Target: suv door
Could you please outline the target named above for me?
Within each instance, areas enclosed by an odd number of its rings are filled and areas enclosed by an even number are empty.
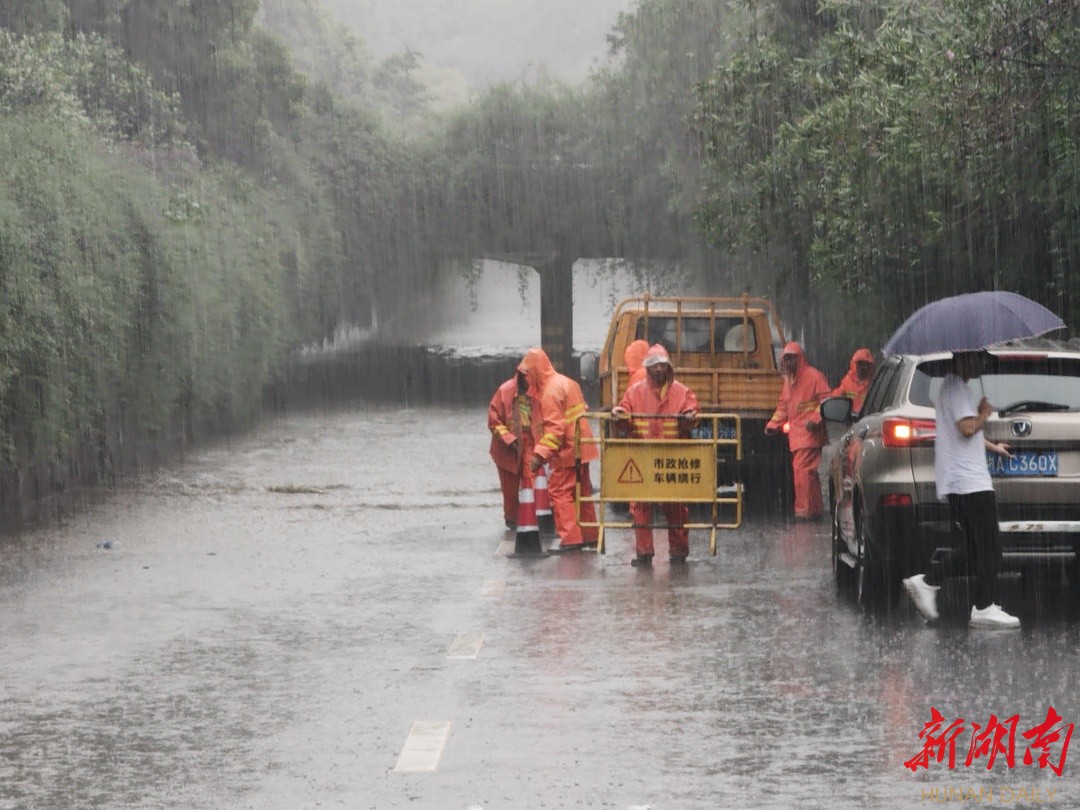
[[[865,492],[862,485],[863,464],[867,459],[872,467],[878,454],[873,451],[881,445],[883,414],[895,396],[903,371],[901,358],[888,358],[880,364],[872,382],[860,417],[838,441],[830,475],[833,506],[833,553],[835,573],[839,584],[846,574],[844,565],[855,574],[860,600],[864,597],[865,575],[870,551],[864,546],[869,536],[864,527],[868,511],[864,498],[873,497]]]
[[[841,438],[837,444],[835,464],[838,470],[836,478],[836,512],[841,536],[848,545],[852,555],[857,551],[854,520],[854,497],[856,493],[860,462],[864,454],[864,443],[874,441],[881,433],[881,413],[888,400],[887,396],[890,390],[894,390],[900,364],[898,359],[884,361],[879,367],[869,389],[859,418]]]

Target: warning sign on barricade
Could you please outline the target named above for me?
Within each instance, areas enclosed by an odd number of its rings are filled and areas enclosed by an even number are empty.
[[[711,501],[715,496],[716,488],[715,444],[711,441],[689,441],[614,439],[604,442],[601,470],[601,489],[604,498],[629,501],[673,502]]]
[[[709,553],[716,554],[716,529],[721,528],[738,528],[742,522],[742,491],[740,483],[721,494],[717,486],[718,448],[724,447],[727,461],[742,461],[741,420],[737,414],[702,414],[699,419],[710,429],[703,432],[704,438],[654,439],[624,438],[610,435],[612,431],[602,428],[595,437],[582,439],[579,434],[574,437],[579,459],[581,443],[586,442],[599,446],[600,490],[595,495],[582,496],[580,481],[574,495],[577,506],[584,502],[597,504],[597,522],[582,522],[578,511],[579,525],[599,527],[598,552],[605,553],[605,528],[631,528],[633,523],[607,521],[604,507],[607,502],[666,503],[704,504],[709,507],[711,519],[708,523],[684,523],[686,529],[707,529],[710,533]],[[733,510],[735,516],[727,522],[720,522],[719,507]],[[588,418],[598,419],[602,422],[613,419],[609,414],[589,414]]]

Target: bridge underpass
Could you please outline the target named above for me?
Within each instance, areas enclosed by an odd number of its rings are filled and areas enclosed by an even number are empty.
[[[547,354],[556,370],[566,374],[576,374],[573,361],[573,269],[575,258],[557,252],[540,253],[487,254],[482,258],[531,268],[537,273],[540,283],[541,346]]]

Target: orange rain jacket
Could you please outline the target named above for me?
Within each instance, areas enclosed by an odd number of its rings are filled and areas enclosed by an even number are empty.
[[[638,339],[631,342],[624,351],[624,361],[627,367],[629,374],[629,379],[628,386],[633,384],[643,379],[647,376],[642,364],[645,357],[649,350],[649,344],[644,339]]]
[[[517,380],[516,375],[499,386],[489,404],[488,417],[488,427],[492,434],[490,453],[492,459],[499,468],[512,472],[519,473],[521,469],[521,452],[530,448],[538,437],[540,406],[538,401],[529,396],[528,418],[531,422],[529,433],[531,437],[522,441],[518,439],[523,435],[522,426],[526,419],[517,390]],[[517,448],[510,447],[515,440],[519,440]]]
[[[575,425],[580,423],[580,437],[592,438],[593,434],[588,421],[582,418],[588,409],[580,387],[576,382],[555,370],[545,352],[538,348],[529,349],[517,370],[524,372],[528,380],[530,397],[539,398],[542,421],[542,435],[535,445],[533,452],[554,468],[574,467],[575,463]],[[599,457],[598,449],[595,444],[582,442],[580,446],[581,462],[589,462]]]
[[[784,376],[783,387],[777,407],[767,426],[772,429],[782,429],[785,422],[791,423],[788,435],[789,447],[792,451],[807,448],[820,448],[826,444],[826,435],[819,412],[820,401],[828,396],[831,390],[824,375],[807,363],[801,347],[797,342],[790,342],[784,348],[783,355],[795,354],[798,359],[798,366],[794,376]]]
[[[657,344],[648,349],[648,356],[660,355],[668,368],[667,382],[661,387],[655,386],[652,379],[648,376],[630,386],[619,404],[618,408],[631,413],[632,437],[639,438],[675,439],[680,437],[680,420],[676,418],[666,419],[645,418],[637,415],[642,414],[677,415],[686,411],[698,411],[698,401],[694,392],[682,383],[674,379],[669,356],[663,346]]]
[[[860,348],[851,356],[848,372],[838,385],[829,395],[835,397],[847,397],[853,401],[852,413],[861,412],[873,376],[872,372],[865,380],[858,380],[856,365],[859,361],[869,362],[872,366],[874,362],[872,353],[866,348]]]

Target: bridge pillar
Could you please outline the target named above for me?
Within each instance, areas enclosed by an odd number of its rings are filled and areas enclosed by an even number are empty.
[[[534,268],[540,276],[541,318],[541,345],[557,371],[575,378],[578,370],[573,367],[572,351],[573,347],[573,292],[572,281],[573,259],[557,253],[553,258],[537,264]]]

